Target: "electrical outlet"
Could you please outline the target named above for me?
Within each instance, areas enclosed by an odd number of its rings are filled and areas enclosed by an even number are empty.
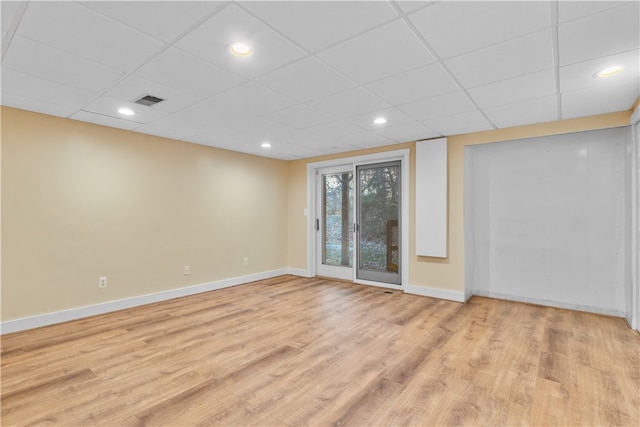
[[[184,275],[189,275],[190,273],[190,267],[187,265],[185,265],[184,268]]]
[[[103,288],[107,287],[107,278],[106,276],[102,276],[100,277],[99,278],[99,288]]]
[[[248,257],[245,257],[243,260],[243,265],[249,265],[249,261]]]

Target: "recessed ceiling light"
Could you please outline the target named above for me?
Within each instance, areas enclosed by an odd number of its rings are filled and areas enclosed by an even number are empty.
[[[135,114],[131,109],[125,108],[121,108],[117,111],[121,114],[124,115],[131,116]]]
[[[387,122],[386,118],[382,117],[377,117],[373,122],[376,124],[383,124]]]
[[[267,142],[265,142],[261,144],[261,147],[264,148],[270,148],[271,146],[271,144]]]
[[[615,66],[611,66],[601,70],[594,74],[594,77],[604,78],[605,77],[610,77],[618,74],[622,72],[624,68],[621,66],[617,65]]]
[[[247,44],[242,42],[237,42],[230,45],[230,52],[236,56],[243,57],[247,57],[251,55],[252,51],[251,47]]]

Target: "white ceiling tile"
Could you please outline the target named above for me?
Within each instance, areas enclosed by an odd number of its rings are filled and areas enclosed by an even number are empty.
[[[394,1],[256,2],[103,2],[1,3],[5,57],[2,66],[2,100],[3,105],[268,157],[290,159],[329,154],[467,132],[625,110],[640,96],[638,64],[638,3],[544,2],[398,2]],[[240,37],[257,41],[253,56],[243,59],[229,55],[227,43]],[[592,73],[614,61],[626,65],[625,72],[611,79],[592,79]],[[147,94],[167,99],[153,108],[131,104],[133,100]],[[557,39],[552,37],[550,13],[557,6],[561,22]],[[554,40],[559,40],[561,62],[565,57],[579,61],[556,68]],[[423,38],[442,55],[449,55],[444,64],[436,62],[422,42]],[[125,104],[139,113],[131,119],[122,118],[115,110]],[[374,125],[371,120],[384,113],[388,121],[383,126]],[[15,37],[8,39],[7,26],[17,26]],[[555,77],[559,71],[561,96],[556,94]],[[265,139],[273,144],[268,151],[259,146]],[[124,74],[123,63],[139,67]],[[21,25],[14,14],[26,12]]]
[[[546,28],[551,26],[551,18],[549,1],[443,1],[410,15],[409,19],[441,58],[445,59],[498,43]]]
[[[376,147],[392,145],[397,142],[384,136],[373,132],[364,131],[359,133],[335,138],[331,140],[332,148],[334,148],[336,143],[346,145],[345,149],[348,149],[349,145],[353,149],[372,148]],[[338,144],[338,148],[341,148]]]
[[[146,95],[154,96],[163,99],[163,101],[151,107],[161,111],[170,112],[174,112],[199,101],[199,97],[163,85],[158,83],[135,76],[131,75],[121,81],[103,95],[105,96],[119,99],[123,101],[132,102]]]
[[[3,95],[8,93],[21,96],[35,100],[67,107],[75,109],[79,109],[98,95],[95,93],[79,89],[42,79],[8,69],[4,69],[1,75]]]
[[[430,128],[443,135],[451,135],[474,132],[493,129],[493,126],[489,122],[480,112],[476,110],[439,118],[436,120],[425,120],[423,123]]]
[[[186,108],[180,111],[180,115],[187,115],[201,121],[205,121],[214,125],[242,131],[255,138],[255,127],[259,124],[261,128],[278,129],[295,128],[258,116],[266,116],[269,112],[281,109],[280,102],[289,100],[274,92],[253,83],[248,83],[269,92],[265,96],[257,95],[254,100],[246,94],[251,91],[258,93],[250,89],[239,91],[233,89],[232,93],[221,94],[225,97],[215,97]],[[242,108],[243,104],[251,108]],[[285,108],[291,103],[283,104]],[[237,99],[232,95],[237,93]]]
[[[4,92],[4,87],[1,96],[1,104],[5,106],[21,109],[54,116],[67,117],[77,110],[74,108],[25,97]]]
[[[248,78],[253,78],[287,64],[305,55],[304,51],[300,49],[266,25],[254,18],[234,4],[230,4],[218,13],[177,42],[176,46],[182,49],[221,67]],[[238,57],[231,54],[229,50],[230,44],[239,41],[245,42],[252,47],[253,53],[250,57]]]
[[[249,10],[261,19],[267,22],[295,42],[309,51],[314,52],[323,49],[397,17],[396,13],[389,3],[381,1],[329,1],[325,2],[311,1],[258,1],[256,2],[242,2],[241,6]]]
[[[555,70],[551,69],[544,71],[501,81],[469,89],[468,92],[480,108],[490,107],[512,103],[552,95],[556,93]]]
[[[175,124],[175,127],[179,125],[192,130],[192,136],[203,134],[208,134],[219,131],[221,128],[230,131],[234,131],[234,130],[210,121],[205,121],[199,120],[183,112],[179,112],[161,118],[151,123],[152,124],[166,121],[170,124]],[[186,137],[181,139],[186,139]]]
[[[409,142],[441,136],[440,134],[421,123],[415,121],[400,125],[386,128],[377,131],[375,132],[399,143],[404,142]]]
[[[559,51],[559,58],[561,66],[640,48],[640,2],[635,1],[617,8],[609,9],[602,12],[563,24],[558,25]]]
[[[311,127],[304,130],[305,131],[319,136],[325,138],[333,138],[338,137],[345,136],[362,132],[362,129],[346,122],[342,121],[337,121]]]
[[[375,29],[321,52],[317,56],[332,66],[358,82],[364,84],[390,76],[404,72],[435,62],[433,57],[402,21],[395,21],[382,27]]]
[[[248,82],[228,90],[209,99],[212,111],[227,111],[240,113],[247,117],[262,115],[288,107],[297,103],[294,100],[253,82]]]
[[[309,57],[277,70],[259,78],[256,81],[277,91],[303,102],[334,94],[356,86],[356,84],[333,70],[314,57]]]
[[[322,155],[331,154],[341,153],[360,150],[360,147],[355,146],[338,140],[339,139],[335,138],[330,140],[326,140],[324,144],[315,144],[312,146],[305,146],[305,147],[316,150]]]
[[[640,95],[639,81],[634,79],[615,82],[611,82],[611,84],[606,86],[600,86],[569,92],[562,95],[562,118],[565,119],[629,110],[635,101]]]
[[[186,115],[177,113],[165,116],[136,128],[136,132],[147,133],[174,139],[182,140],[199,134],[211,132],[218,128],[209,123],[203,122]]]
[[[535,123],[554,121],[559,119],[558,112],[558,97],[554,95],[512,104],[489,108],[483,110],[492,123],[499,128],[511,127]]]
[[[31,2],[28,7],[16,34],[31,39],[38,40],[47,45],[122,71],[130,71],[150,58],[151,54],[162,46],[162,42],[106,17],[75,2]]]
[[[275,138],[264,139],[249,138],[251,139],[237,138],[227,138],[232,142],[224,145],[223,148],[227,149],[236,150],[241,146],[241,151],[257,155],[281,158],[294,158],[314,156],[319,155],[324,153],[323,148],[328,145],[328,140],[300,131],[293,131],[289,134],[279,136]],[[270,142],[271,147],[267,149],[262,148],[261,145],[264,141]],[[210,146],[212,141],[216,139],[204,139],[203,137],[202,142],[208,142]],[[200,137],[195,137],[195,139],[200,139]],[[217,138],[218,132],[214,138]]]
[[[178,125],[175,126],[170,124],[165,123],[161,120],[156,123],[142,125],[134,130],[137,132],[178,140],[182,140],[195,134],[192,130]]]
[[[330,142],[327,138],[301,130],[293,130],[287,133],[279,135],[277,139],[280,142],[284,142],[288,144],[294,145],[298,145],[306,147],[319,147],[318,148],[326,146]]]
[[[237,141],[232,144],[226,147],[218,147],[220,148],[236,152],[244,153],[252,155],[261,155],[266,157],[269,152],[266,150],[262,150],[264,153],[260,153],[261,149],[259,145],[257,145],[253,142],[248,142],[244,143]]]
[[[21,2],[15,1],[6,1],[4,0],[0,2],[0,11],[1,29],[4,31],[8,31],[19,8]]]
[[[211,1],[91,1],[83,3],[88,7],[154,37],[164,41],[171,41],[184,32],[205,16],[220,6],[223,2]],[[153,12],[149,13],[152,6]]]
[[[15,35],[1,66],[72,87],[98,93],[112,85],[123,76],[122,72],[46,46],[41,44]]]
[[[462,55],[445,61],[449,69],[465,87],[472,87],[501,80],[533,73],[553,67],[552,40],[551,30],[544,30],[538,32]]]
[[[360,87],[356,88],[310,102],[309,105],[313,106],[330,115],[339,118],[348,118],[378,110],[390,107],[390,105],[378,98],[370,92]]]
[[[191,142],[195,144],[206,145],[210,147],[215,147],[224,150],[228,150],[232,151],[245,153],[250,154],[254,154],[257,150],[253,143],[243,142],[239,139],[227,140],[226,139],[227,145],[224,145],[218,142],[215,138],[211,138],[201,135],[201,136],[184,139],[185,142]]]
[[[219,105],[214,101],[208,99],[188,107],[180,111],[180,114],[187,115],[197,120],[198,120],[210,123],[215,126],[229,127],[230,124],[240,124],[247,119],[248,116],[242,112],[227,110],[223,107]]]
[[[141,125],[140,123],[136,122],[117,118],[87,111],[78,111],[70,117],[71,119],[86,122],[92,123],[109,127],[127,130],[132,130]]]
[[[590,15],[628,3],[628,1],[615,1],[611,0],[601,1],[558,1],[558,22],[563,23]]]
[[[330,122],[334,120],[333,118],[305,104],[299,104],[265,115],[265,118],[289,126],[299,129],[301,129]]]
[[[443,69],[441,65],[436,63],[380,80],[367,85],[365,87],[388,102],[395,105],[403,104],[446,93],[455,91],[460,89],[457,84],[449,74]]]
[[[459,113],[476,110],[476,108],[465,93],[461,91],[454,92],[430,98],[399,106],[398,108],[406,113],[415,119],[420,121],[439,117],[448,116]]]
[[[122,120],[126,120],[142,124],[156,120],[167,115],[168,113],[156,110],[151,107],[131,103],[112,98],[103,97],[97,99],[84,107],[83,111],[89,112],[106,116],[110,116]],[[133,111],[136,114],[132,116],[123,116],[117,112],[121,108],[127,108]]]
[[[324,153],[319,150],[311,147],[289,144],[281,142],[273,143],[272,147],[266,150],[262,150],[255,154],[259,155],[263,155],[267,154],[271,157],[283,160],[292,160],[317,156],[318,156]]]
[[[560,88],[562,92],[567,92],[579,89],[606,85],[613,81],[632,79],[640,80],[639,66],[640,62],[638,49],[623,53],[560,67],[559,71],[560,79]],[[598,78],[594,77],[595,73],[603,69],[615,65],[619,65],[624,67],[623,73],[607,78]]]
[[[249,137],[241,132],[223,127],[224,126],[219,126],[212,129],[207,132],[198,134],[190,137],[184,138],[184,141],[205,145],[224,148],[232,146],[238,143],[247,143],[253,141],[254,137]]]
[[[136,71],[134,75],[141,78],[153,81],[170,88],[198,96],[209,96],[219,93],[244,82],[244,78],[237,76],[181,50],[174,48],[169,48]]]
[[[347,122],[360,127],[366,130],[370,130],[375,131],[387,127],[397,126],[401,124],[415,121],[414,119],[403,112],[395,108],[387,108],[351,118],[346,120]],[[384,118],[388,121],[382,124],[373,123],[376,118]]]
[[[278,136],[295,130],[295,128],[269,120],[263,117],[255,117],[251,118],[247,118],[241,122],[232,123],[234,122],[228,123],[228,128],[241,131],[253,137],[258,140],[273,138]]]
[[[433,1],[411,0],[394,0],[394,3],[397,4],[404,13],[409,13],[421,8],[437,3],[437,1]]]

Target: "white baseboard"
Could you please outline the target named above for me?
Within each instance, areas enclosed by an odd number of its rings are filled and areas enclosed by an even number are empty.
[[[288,274],[303,277],[308,278],[312,277],[310,271],[304,269],[288,268],[286,270],[286,274]]]
[[[449,300],[459,302],[465,302],[467,298],[466,297],[465,292],[446,290],[416,285],[409,284],[404,287],[404,292],[417,295],[431,297],[441,299]]]
[[[54,324],[111,312],[157,302],[234,286],[287,274],[299,275],[291,269],[279,269],[270,271],[227,279],[150,294],[112,301],[60,311],[7,321],[0,323],[0,335]]]

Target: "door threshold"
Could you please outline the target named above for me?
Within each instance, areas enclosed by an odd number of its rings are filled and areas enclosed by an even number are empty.
[[[392,289],[397,290],[403,290],[403,288],[402,284],[393,284],[373,281],[360,279],[355,279],[353,283],[384,288]]]

